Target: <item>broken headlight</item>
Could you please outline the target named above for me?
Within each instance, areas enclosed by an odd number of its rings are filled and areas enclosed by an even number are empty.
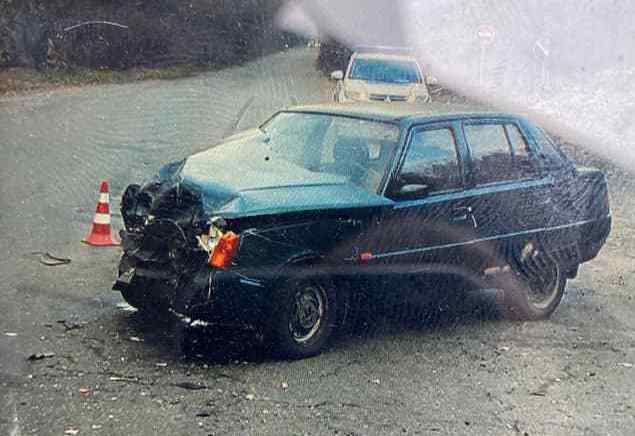
[[[152,203],[152,197],[146,192],[142,192],[140,185],[134,184],[127,187],[122,197],[121,206],[121,210],[124,223],[125,226],[128,231],[134,231],[140,229],[145,225],[145,221]]]
[[[231,231],[224,231],[226,224],[222,218],[213,218],[209,227],[209,231],[201,235],[197,236],[198,245],[209,254],[208,263],[211,266],[222,269],[226,269],[230,267],[233,259],[238,252],[240,237]]]

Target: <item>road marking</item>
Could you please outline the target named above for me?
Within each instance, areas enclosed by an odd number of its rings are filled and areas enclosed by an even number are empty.
[[[13,426],[8,434],[11,436],[18,436],[21,434],[20,427],[19,418],[13,392],[12,392],[9,399],[10,405],[12,409],[12,420]]]

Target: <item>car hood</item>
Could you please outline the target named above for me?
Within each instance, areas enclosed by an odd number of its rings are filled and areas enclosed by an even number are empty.
[[[192,156],[177,165],[172,166],[174,172],[167,177],[173,184],[196,192],[200,195],[205,213],[230,218],[317,210],[385,206],[393,204],[392,200],[373,194],[337,175],[313,172],[282,159],[272,157],[268,158],[266,150],[261,147],[250,150],[250,159],[246,162],[234,158],[231,145],[242,147],[250,138],[241,138],[237,141],[223,145]]]

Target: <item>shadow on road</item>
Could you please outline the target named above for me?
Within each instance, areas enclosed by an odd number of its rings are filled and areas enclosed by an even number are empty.
[[[422,333],[443,331],[450,334],[458,328],[500,320],[501,316],[495,301],[495,291],[484,290],[465,293],[452,293],[456,298],[446,299],[429,296],[418,301],[386,298],[379,299],[360,293],[353,297],[345,324],[340,329],[340,333],[333,343],[334,349],[342,349],[352,345],[351,338],[362,338],[366,341],[380,341],[396,334]],[[219,325],[212,325],[191,327],[179,320],[173,318],[167,319],[151,318],[138,312],[131,312],[119,317],[117,327],[121,336],[143,337],[146,346],[154,348],[156,353],[171,359],[182,359],[210,364],[224,364],[238,361],[259,363],[277,359],[263,331],[250,325],[242,327]]]

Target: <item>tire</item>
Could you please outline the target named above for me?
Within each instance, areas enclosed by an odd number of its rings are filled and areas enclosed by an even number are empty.
[[[502,306],[503,314],[506,318],[518,320],[540,320],[548,318],[556,309],[560,303],[563,296],[567,280],[566,271],[559,263],[550,256],[539,251],[535,251],[531,258],[519,263],[519,268],[509,279],[502,283],[502,291],[497,294],[498,303]]]
[[[336,294],[334,288],[323,281],[311,279],[288,280],[279,291],[279,300],[272,311],[271,332],[276,354],[282,357],[297,359],[305,358],[319,354],[332,336],[336,328],[338,312]]]

